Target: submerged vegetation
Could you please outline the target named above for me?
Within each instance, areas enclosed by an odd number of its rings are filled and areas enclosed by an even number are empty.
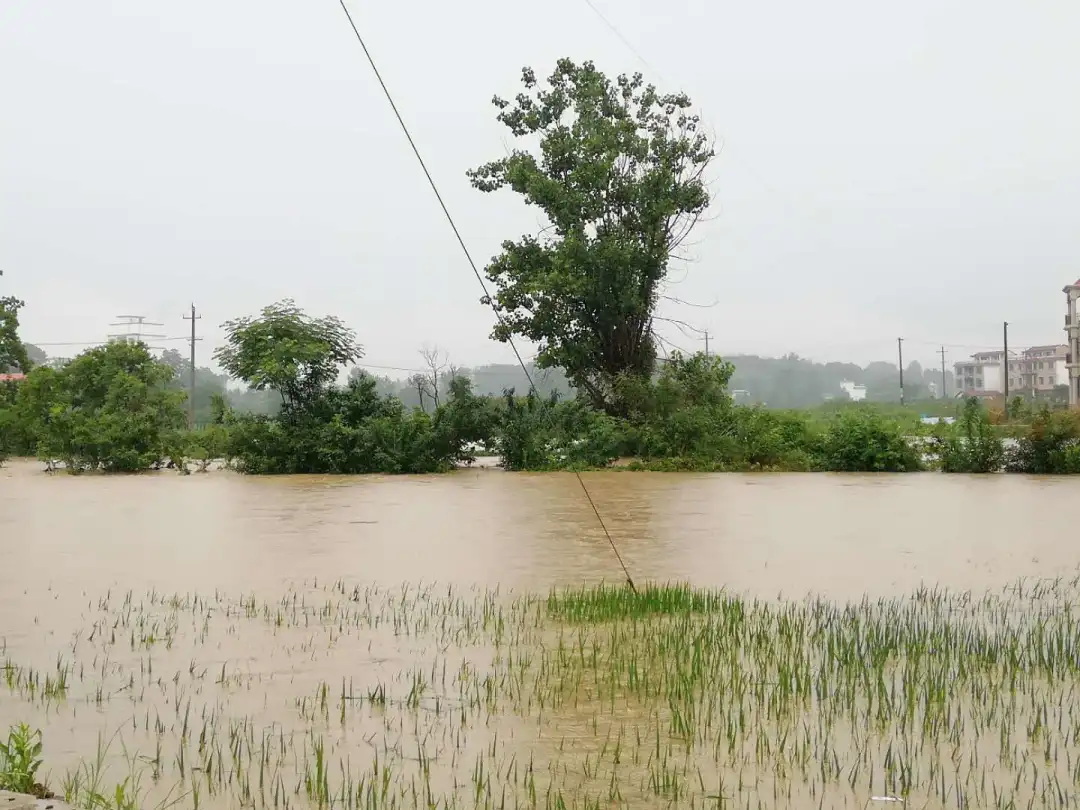
[[[20,661],[20,649],[6,651],[0,714],[24,719],[31,752],[35,724],[49,741],[78,716],[76,740],[100,750],[93,764],[62,758],[71,772],[53,788],[77,800],[92,776],[96,794],[113,777],[141,808],[168,801],[187,807],[495,808],[694,807],[763,808],[805,806],[864,808],[873,797],[893,797],[921,807],[1075,807],[1080,780],[1080,622],[1072,607],[1080,593],[1080,580],[1025,581],[985,596],[924,589],[905,597],[836,605],[826,600],[764,601],[679,585],[650,584],[638,593],[610,587],[561,590],[544,597],[430,587],[304,586],[267,601],[202,594],[107,594],[86,604],[86,622],[66,645]],[[101,738],[116,742],[102,754]]]
[[[407,407],[399,398],[379,394],[377,379],[363,372],[353,373],[343,387],[335,381],[344,369],[322,354],[319,340],[297,350],[326,365],[313,373],[303,362],[281,355],[281,344],[300,346],[300,339],[253,341],[255,355],[236,367],[253,386],[267,386],[272,374],[294,375],[277,382],[287,389],[275,416],[234,411],[222,397],[212,403],[213,422],[192,431],[184,430],[183,393],[172,386],[173,370],[138,344],[114,344],[90,350],[61,368],[38,367],[21,383],[0,383],[0,456],[35,454],[50,465],[59,463],[71,472],[122,472],[167,466],[186,471],[206,471],[215,460],[250,474],[317,473],[426,473],[447,471],[474,460],[479,452],[497,456],[506,470],[596,469],[616,464],[624,468],[683,471],[782,471],[897,472],[938,469],[951,473],[1080,473],[1080,418],[1075,412],[1039,410],[1006,424],[975,400],[954,404],[958,418],[954,424],[923,425],[914,411],[854,403],[815,411],[779,411],[735,404],[727,389],[733,366],[718,357],[673,355],[650,380],[620,379],[617,395],[627,413],[614,416],[582,399],[507,392],[501,397],[477,396],[468,377],[451,374],[429,408]],[[307,319],[287,303],[264,312],[264,318]]]

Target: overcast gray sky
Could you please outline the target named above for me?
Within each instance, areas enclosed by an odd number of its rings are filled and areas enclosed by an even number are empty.
[[[646,64],[582,0],[377,3],[353,0],[350,7],[477,261],[486,262],[503,239],[538,230],[538,220],[509,193],[485,195],[470,189],[464,170],[502,154],[504,131],[493,119],[492,94],[514,94],[523,64],[546,76],[560,56],[594,60],[607,73],[641,70],[664,90],[686,90],[723,146],[713,171],[715,204],[694,238],[694,263],[675,271],[679,298],[717,305],[707,310],[666,306],[666,312],[708,329],[721,352],[798,353],[818,359],[893,359],[896,335],[906,336],[908,355],[933,363],[935,343],[951,343],[949,361],[998,340],[1006,318],[1015,344],[1062,341],[1063,285],[1080,275],[1080,4],[1066,0],[918,0],[889,4],[851,0],[724,2],[697,0],[593,0]],[[23,337],[45,343],[102,339],[114,315],[135,312],[165,323],[169,336],[184,335],[183,310],[193,299],[203,311],[204,354],[220,339],[219,323],[288,296],[315,314],[336,313],[356,328],[371,364],[417,366],[419,345],[438,342],[460,363],[513,361],[508,347],[487,340],[493,316],[477,303],[479,291],[335,0],[4,0],[0,5],[0,269],[0,289],[25,298]],[[689,350],[701,345],[668,329],[668,336]],[[46,347],[52,355],[73,355],[79,347]]]

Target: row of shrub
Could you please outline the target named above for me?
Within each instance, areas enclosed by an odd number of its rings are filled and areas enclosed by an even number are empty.
[[[1003,439],[1003,432],[992,423],[992,418],[974,398],[965,403],[960,419],[951,430],[935,432],[928,449],[942,471],[957,473],[983,473],[1004,472],[1038,474],[1080,474],[1080,412],[1044,409],[1034,412],[1027,425],[1013,425],[1008,432],[1009,444]]]
[[[466,379],[455,380],[448,400],[431,414],[376,395],[374,381],[361,377],[325,396],[317,409],[294,414],[286,407],[277,419],[224,413],[219,427],[204,431],[203,448],[194,455],[229,457],[236,468],[247,473],[325,472],[330,473],[397,473],[442,471],[473,459],[478,446],[499,457],[506,470],[602,469],[616,462],[630,468],[678,471],[751,471],[907,472],[934,469],[957,473],[1010,472],[1056,474],[1080,473],[1080,419],[1076,412],[1043,410],[1031,416],[1028,426],[1014,426],[1008,447],[1002,430],[975,399],[963,404],[956,424],[925,426],[912,413],[905,420],[881,414],[874,406],[851,405],[823,419],[806,412],[789,412],[734,405],[724,390],[726,363],[700,356],[674,360],[648,389],[639,393],[624,415],[612,416],[578,399],[563,400],[507,392],[501,399],[474,396]]]
[[[1080,473],[1080,421],[1074,411],[1037,411],[1007,445],[992,418],[974,399],[964,404],[957,424],[926,427],[913,414],[904,420],[867,406],[849,405],[823,419],[808,412],[786,412],[734,405],[726,389],[732,366],[712,356],[675,357],[654,381],[629,383],[619,394],[622,413],[616,415],[591,407],[581,399],[560,400],[510,392],[501,397],[476,397],[467,378],[455,378],[443,403],[431,412],[405,407],[397,398],[378,395],[375,380],[361,374],[344,387],[328,386],[299,405],[285,403],[276,417],[235,413],[220,399],[214,406],[214,424],[192,431],[186,430],[182,395],[167,384],[172,371],[141,346],[121,343],[92,349],[61,368],[35,368],[23,383],[0,386],[0,455],[32,455],[74,471],[132,472],[159,466],[205,470],[212,459],[224,459],[240,472],[255,474],[326,473],[424,473],[445,471],[474,458],[479,448],[498,456],[509,471],[603,468],[620,459],[621,466],[659,470],[733,471],[738,470],[897,472],[936,469],[952,472]]]
[[[285,404],[275,418],[234,412],[218,397],[213,424],[191,432],[185,427],[184,394],[168,384],[174,371],[138,344],[114,343],[87,351],[60,368],[37,367],[21,383],[0,383],[0,463],[10,455],[33,456],[71,472],[133,472],[164,466],[185,470],[206,469],[212,459],[225,459],[242,472],[261,474],[306,473],[412,473],[445,471],[470,458],[468,448],[490,438],[492,409],[488,400],[473,396],[468,379],[455,380],[449,401],[433,414],[405,407],[396,398],[378,396],[374,379],[362,376],[343,387],[331,386],[304,401],[303,408]]]

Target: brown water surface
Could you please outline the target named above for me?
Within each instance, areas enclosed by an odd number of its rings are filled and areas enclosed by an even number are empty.
[[[98,737],[116,735],[161,773],[155,799],[177,784],[187,806],[306,803],[309,791],[300,787],[316,738],[324,734],[336,769],[346,760],[363,772],[373,752],[402,769],[422,769],[425,755],[436,758],[431,783],[450,796],[491,750],[489,765],[510,768],[532,756],[541,783],[557,783],[568,792],[606,777],[586,773],[609,753],[610,735],[657,735],[672,722],[666,713],[608,694],[579,672],[547,698],[520,645],[539,651],[546,630],[530,625],[533,608],[495,608],[508,592],[545,594],[554,586],[622,582],[619,566],[574,475],[463,471],[446,476],[252,478],[221,472],[183,477],[170,473],[118,477],[47,475],[33,462],[15,462],[0,470],[0,632],[9,690],[0,685],[0,728],[22,719],[45,730],[48,761],[57,774],[93,756]],[[582,476],[636,581],[681,580],[769,600],[816,593],[834,601],[907,596],[924,584],[980,593],[1019,578],[1069,575],[1080,561],[1072,504],[1080,491],[1080,480],[1013,476],[695,475],[609,472]],[[641,787],[679,769],[665,755],[627,767],[621,802],[633,806],[681,806],[678,792]],[[190,759],[220,773],[223,757],[229,781],[193,803]],[[740,798],[769,796],[761,806],[783,806],[783,779],[771,771],[754,790],[734,789]],[[281,783],[272,790],[242,785],[254,758]],[[838,798],[833,806],[862,806],[872,792],[870,783]],[[46,675],[63,670],[67,689],[44,697]],[[193,736],[210,725],[220,760]],[[381,687],[391,696],[387,706],[361,697]],[[490,703],[502,688],[509,691],[506,712]],[[695,801],[704,807],[717,790],[701,788]],[[527,796],[526,777],[514,772],[514,789]],[[113,772],[125,757],[111,749]],[[496,686],[483,673],[502,673]]]
[[[120,477],[44,475],[36,463],[18,461],[0,470],[0,541],[5,563],[0,571],[0,626],[18,626],[11,593],[41,589],[101,591],[113,585],[129,589],[276,591],[287,583],[316,578],[382,583],[431,581],[546,591],[550,586],[622,579],[617,563],[573,475],[466,471],[444,476],[339,478],[315,476],[257,478],[221,473],[183,477],[169,473]],[[769,474],[719,475],[609,472],[583,476],[635,579],[676,579],[768,597],[814,592],[840,599],[908,593],[923,582],[977,590],[1003,585],[1022,575],[1051,575],[1071,570],[1080,559],[1072,501],[1080,492],[1077,479],[1004,476]]]

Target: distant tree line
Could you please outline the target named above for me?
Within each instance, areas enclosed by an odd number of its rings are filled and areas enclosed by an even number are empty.
[[[432,411],[448,398],[455,379],[464,378],[469,380],[473,390],[478,396],[500,396],[507,390],[522,392],[529,391],[531,380],[540,396],[546,398],[554,395],[561,399],[573,398],[574,391],[562,370],[555,368],[541,369],[530,363],[526,366],[528,374],[517,364],[490,364],[471,367],[454,365],[440,349],[425,349],[421,350],[421,356],[433,360],[428,369],[415,371],[404,379],[374,373],[361,366],[353,367],[349,373],[350,380],[364,376],[373,378],[379,395],[396,397],[406,406]]]
[[[877,360],[863,367],[852,363],[831,362],[819,363],[792,353],[778,359],[753,355],[737,355],[729,357],[736,369],[731,382],[732,388],[748,392],[748,401],[779,409],[815,407],[826,401],[849,398],[840,385],[846,381],[866,386],[868,402],[898,402],[900,398],[900,374],[898,365]],[[942,396],[941,371],[925,369],[917,362],[911,362],[904,371],[905,401],[914,402]],[[945,381],[949,397],[955,394],[953,373],[947,370]]]

